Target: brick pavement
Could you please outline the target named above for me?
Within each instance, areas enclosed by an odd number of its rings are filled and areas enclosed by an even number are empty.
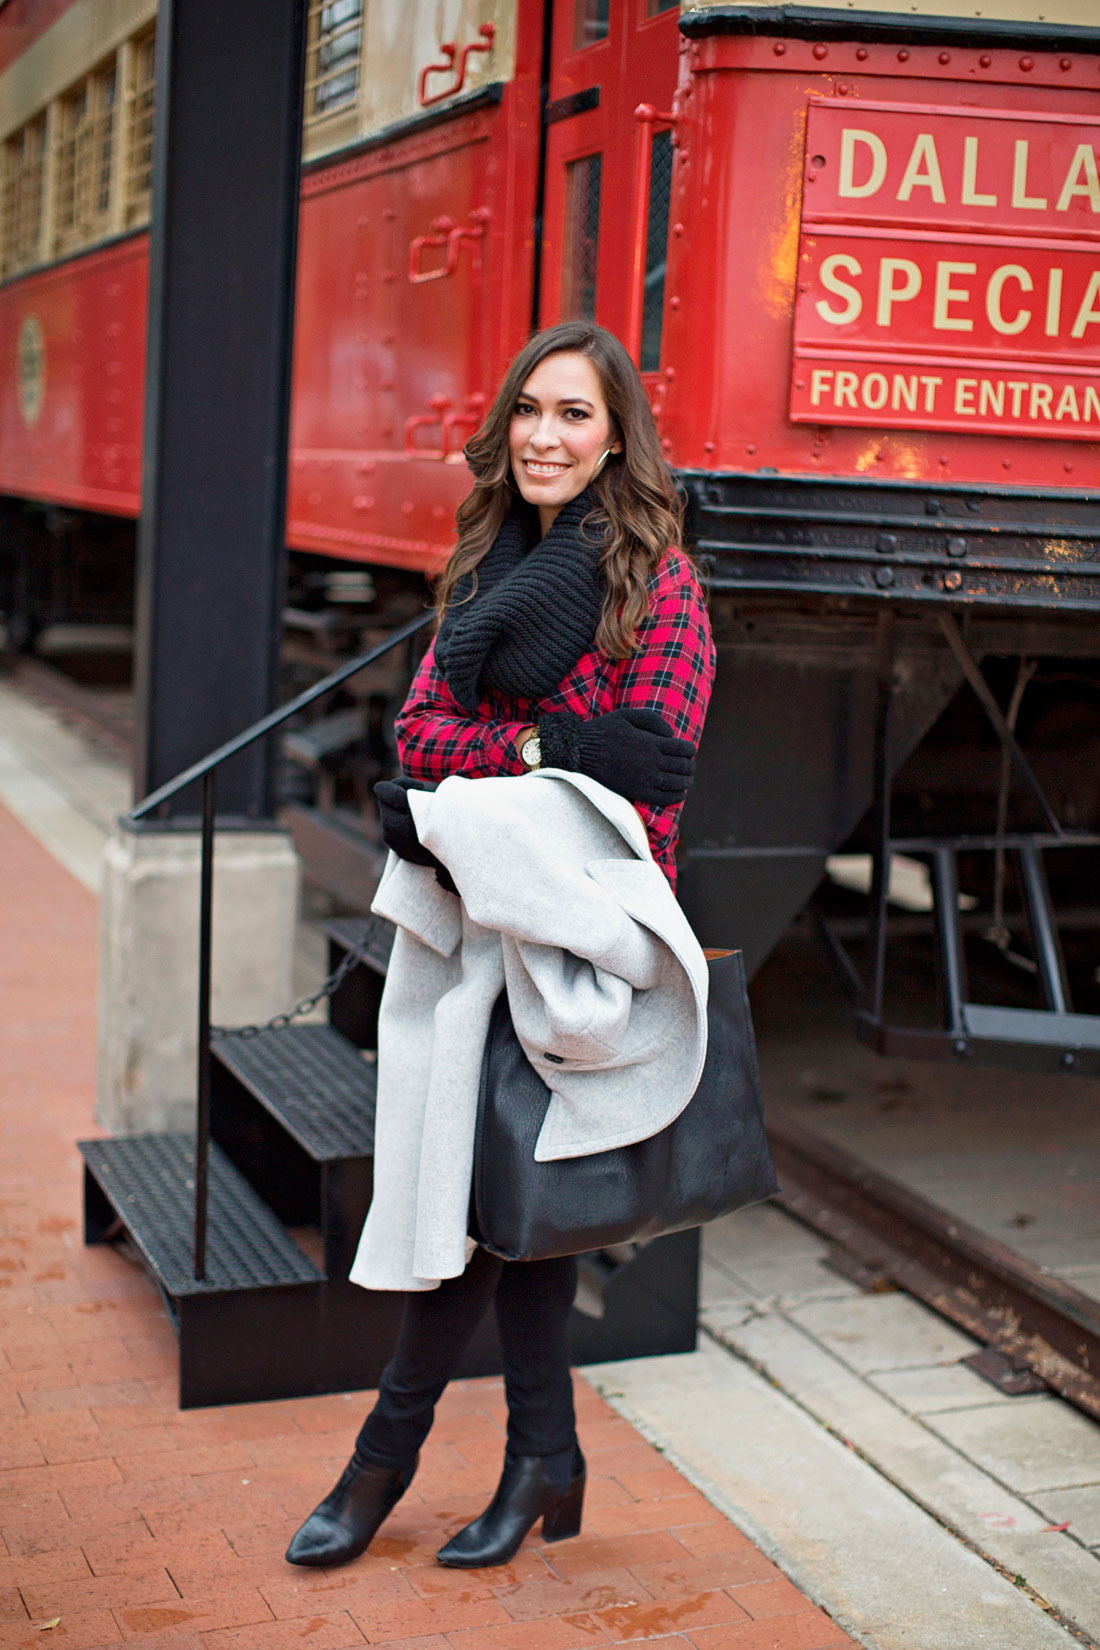
[[[577,1382],[578,1410],[591,1474],[582,1536],[548,1548],[531,1538],[509,1567],[480,1572],[445,1571],[432,1562],[438,1544],[483,1507],[499,1470],[505,1413],[498,1380],[456,1383],[446,1397],[415,1483],[364,1560],[331,1572],[296,1571],[281,1559],[286,1540],[343,1466],[367,1398],[357,1394],[180,1413],[175,1406],[175,1343],[158,1298],[143,1272],[118,1252],[81,1246],[80,1160],[71,1142],[92,1130],[96,949],[96,902],[0,808],[0,1348],[0,1650],[85,1650],[124,1643],[159,1650],[332,1650],[367,1643],[395,1650],[578,1650],[655,1643],[672,1650],[839,1650],[853,1642],[584,1383]]]

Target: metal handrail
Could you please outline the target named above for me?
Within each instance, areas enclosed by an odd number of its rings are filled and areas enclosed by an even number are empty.
[[[401,627],[383,642],[366,653],[348,662],[277,710],[268,714],[151,793],[123,817],[136,823],[188,785],[201,778],[306,707],[337,687],[424,628],[434,617],[434,611],[427,611]]]
[[[277,710],[271,712],[151,793],[123,818],[135,824],[191,783],[202,781],[199,937],[198,1043],[196,1131],[195,1135],[193,1276],[197,1282],[205,1279],[211,1084],[212,1075],[211,1020],[213,900],[213,854],[216,823],[216,777],[219,766],[419,632],[431,622],[435,614],[429,610],[399,628],[381,644],[345,664]]]

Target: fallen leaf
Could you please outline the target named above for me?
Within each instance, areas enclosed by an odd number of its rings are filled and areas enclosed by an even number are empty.
[[[1050,1524],[1044,1527],[1044,1533],[1049,1533],[1051,1532],[1058,1533],[1066,1531],[1070,1526],[1070,1521],[1066,1521],[1060,1523]]]
[[[60,1623],[61,1617],[56,1617],[39,1624],[38,1631],[44,1631],[49,1630],[57,1627]]]

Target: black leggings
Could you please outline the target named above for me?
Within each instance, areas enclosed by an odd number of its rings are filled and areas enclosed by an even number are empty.
[[[549,1456],[572,1450],[576,1435],[567,1335],[568,1320],[576,1285],[575,1257],[529,1262],[505,1262],[478,1247],[461,1276],[444,1281],[437,1289],[408,1293],[394,1354],[382,1374],[377,1402],[360,1430],[355,1449],[357,1459],[394,1469],[409,1467],[430,1431],[435,1406],[493,1297],[502,1350],[508,1413],[507,1445],[512,1455]]]

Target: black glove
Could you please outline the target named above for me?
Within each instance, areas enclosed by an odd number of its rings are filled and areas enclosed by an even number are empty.
[[[570,712],[553,712],[540,719],[538,726],[543,766],[561,768],[586,774],[629,800],[663,809],[683,802],[694,775],[694,749],[690,742],[675,736],[669,723],[654,709],[623,708],[589,720]]]
[[[437,882],[447,891],[457,894],[458,890],[450,873],[437,856],[420,844],[408,799],[410,789],[433,789],[435,787],[402,777],[396,780],[380,782],[373,786],[384,843],[399,857],[411,863],[434,868]]]

